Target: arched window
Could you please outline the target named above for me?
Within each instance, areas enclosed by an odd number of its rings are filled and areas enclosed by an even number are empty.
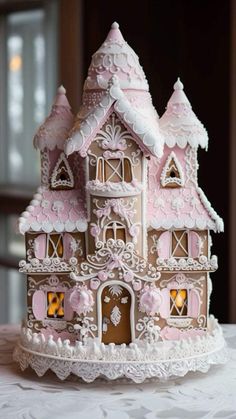
[[[131,164],[129,158],[125,157],[119,158],[104,159],[101,157],[99,157],[97,163],[97,168],[96,179],[102,182],[112,182],[116,183],[121,182],[125,182],[130,183],[132,180],[132,171]]]
[[[119,240],[124,240],[122,241],[126,242],[126,227],[121,223],[116,221],[112,221],[105,226],[104,231],[104,241],[107,241],[108,239]]]

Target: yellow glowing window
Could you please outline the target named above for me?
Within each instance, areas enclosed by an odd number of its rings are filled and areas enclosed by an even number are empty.
[[[62,258],[63,256],[63,238],[61,234],[52,234],[48,236],[48,257],[57,258]]]
[[[188,305],[188,299],[187,290],[185,289],[174,289],[170,290],[170,315],[173,316],[185,316],[187,315]]]
[[[62,292],[48,292],[47,295],[47,317],[50,318],[63,318],[64,316],[64,293]]]

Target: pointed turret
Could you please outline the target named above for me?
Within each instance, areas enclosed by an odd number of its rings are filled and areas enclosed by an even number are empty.
[[[158,117],[157,113],[153,105],[146,77],[141,66],[137,55],[124,39],[119,29],[118,23],[114,22],[112,25],[107,37],[101,47],[93,55],[92,60],[84,86],[84,91],[82,105],[76,117],[76,119],[65,146],[65,153],[68,155],[77,150],[83,158],[85,157],[90,144],[113,108],[119,117],[125,124],[135,135],[140,147],[145,155],[153,155],[157,157],[161,157],[163,150],[163,140],[159,130]]]
[[[72,126],[74,117],[73,116],[70,105],[66,96],[66,91],[64,87],[60,86],[57,91],[57,94],[54,101],[50,114],[43,123],[40,127],[35,135],[33,142],[36,149],[43,150],[46,148],[53,151],[56,147],[62,151],[64,147],[64,142],[67,137],[68,133]]]
[[[174,85],[174,91],[169,101],[165,112],[159,121],[160,126],[164,139],[166,145],[172,148],[176,145],[183,149],[189,143],[192,147],[196,147],[200,146],[207,149],[208,143],[208,135],[206,130],[193,111],[190,103],[183,89],[183,84],[178,77],[178,79]]]
[[[99,49],[94,53],[88,72],[88,76],[85,82],[84,90],[105,89],[108,87],[108,82],[114,74],[118,77],[121,89],[135,89],[148,91],[149,89],[146,77],[141,66],[137,55],[124,39],[120,31],[118,23],[114,22],[111,27],[106,39]]]

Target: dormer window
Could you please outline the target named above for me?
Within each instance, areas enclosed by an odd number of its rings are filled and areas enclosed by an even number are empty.
[[[103,183],[108,182],[112,182],[116,183],[121,182],[125,182],[130,183],[132,180],[132,172],[130,160],[126,157],[105,159],[103,157],[99,157],[97,162],[97,166],[96,179]]]
[[[126,242],[126,227],[121,223],[116,221],[112,221],[105,226],[104,233],[104,241],[107,241],[108,239],[119,240],[124,240],[122,241]]]
[[[167,159],[161,174],[161,179],[160,177],[162,187],[176,188],[184,185],[184,174],[180,163],[175,153],[171,152]]]
[[[68,162],[64,153],[61,153],[61,154],[55,166],[51,176],[51,189],[58,190],[72,189],[74,186],[74,177]]]

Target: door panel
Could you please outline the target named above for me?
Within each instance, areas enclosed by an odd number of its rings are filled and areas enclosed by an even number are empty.
[[[101,296],[102,318],[102,341],[106,344],[112,343],[119,344],[125,343],[128,344],[131,342],[130,310],[131,308],[131,296],[128,290],[120,285],[114,284],[115,285],[110,285],[104,288]]]

